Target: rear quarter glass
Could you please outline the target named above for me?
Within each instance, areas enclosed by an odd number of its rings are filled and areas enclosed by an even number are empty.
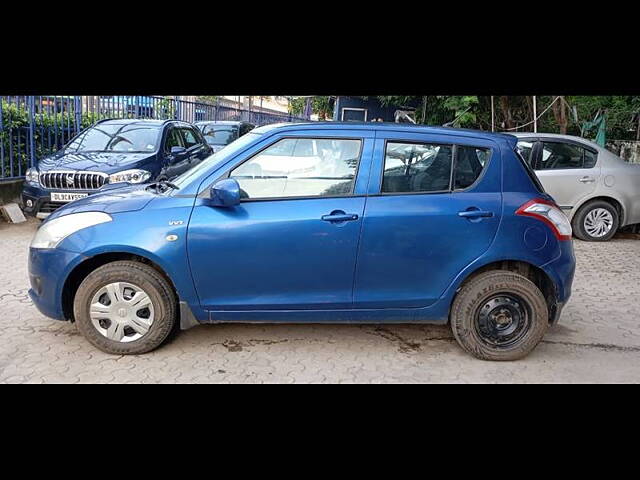
[[[521,153],[520,153],[517,148],[513,151],[528,175],[537,191],[542,194],[546,194],[544,188],[533,170],[523,157]]]

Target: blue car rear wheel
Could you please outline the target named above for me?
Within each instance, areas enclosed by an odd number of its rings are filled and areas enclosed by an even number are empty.
[[[491,296],[476,314],[476,319],[475,323],[476,331],[480,338],[490,346],[506,348],[519,342],[529,329],[531,320],[531,315],[528,303],[518,295],[507,293],[502,293]]]
[[[450,315],[451,326],[454,336],[462,348],[478,358],[488,360],[514,360],[524,357],[532,351],[544,336],[549,322],[548,309],[544,296],[538,287],[529,279],[516,273],[504,270],[495,270],[482,273],[465,282],[453,302]]]

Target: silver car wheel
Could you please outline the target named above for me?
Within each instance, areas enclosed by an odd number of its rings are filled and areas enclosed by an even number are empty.
[[[99,333],[111,340],[119,342],[130,342],[140,339],[149,331],[154,319],[154,307],[148,294],[138,286],[123,282],[115,282],[102,287],[93,297],[90,307],[90,316],[92,324]]]
[[[595,208],[586,215],[584,221],[584,229],[589,235],[595,238],[599,238],[605,236],[611,231],[614,222],[613,215],[607,210],[603,208]]]

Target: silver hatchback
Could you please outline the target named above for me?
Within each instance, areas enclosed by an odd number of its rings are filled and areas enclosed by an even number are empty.
[[[627,163],[611,152],[588,140],[575,136],[538,133],[514,133],[519,139],[518,146],[524,158],[535,171],[545,189],[556,201],[571,220],[575,236],[585,241],[605,241],[610,239],[620,227],[640,223],[640,165]]]

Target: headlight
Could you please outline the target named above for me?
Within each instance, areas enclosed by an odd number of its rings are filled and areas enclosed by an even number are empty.
[[[109,176],[109,183],[113,183],[128,182],[134,184],[143,183],[151,177],[151,173],[147,171],[139,169],[133,169],[116,173]]]
[[[29,168],[26,172],[25,176],[27,181],[33,183],[39,184],[39,173],[37,169],[33,168]]]
[[[90,227],[95,225],[112,221],[112,217],[106,213],[100,212],[82,212],[68,215],[57,218],[43,224],[36,233],[29,247],[34,248],[49,249],[56,248],[61,241],[68,236],[82,229]]]

